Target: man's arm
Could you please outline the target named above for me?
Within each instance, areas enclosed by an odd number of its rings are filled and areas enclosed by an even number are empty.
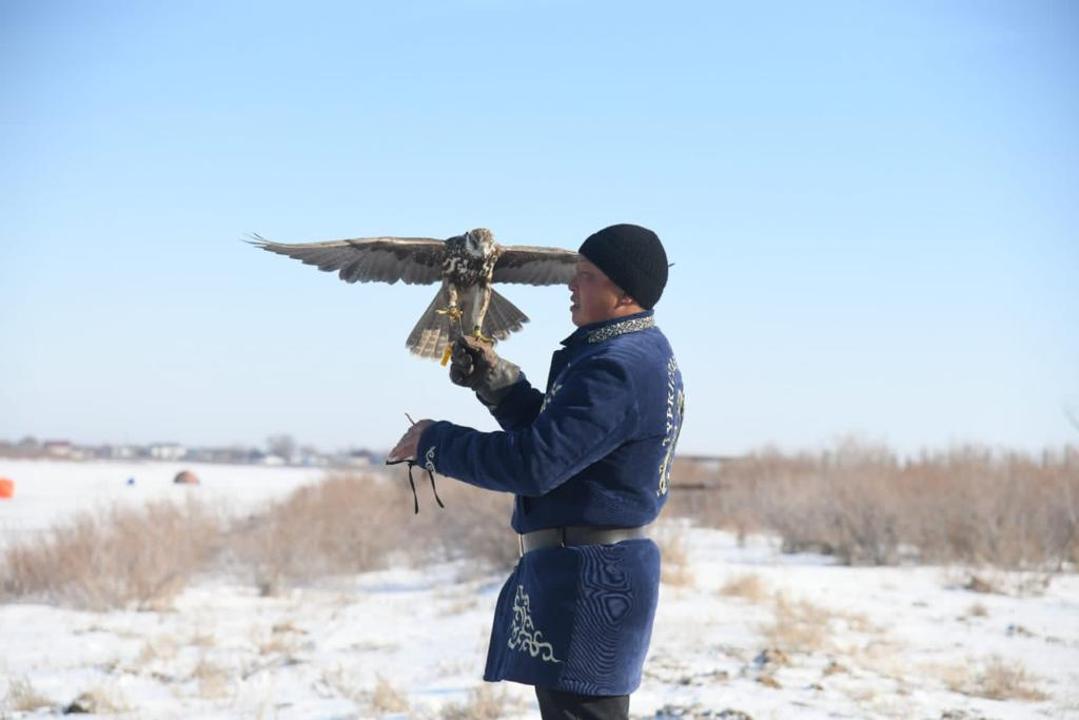
[[[636,397],[630,378],[623,368],[610,360],[597,359],[584,362],[566,377],[531,423],[508,431],[486,433],[442,421],[425,427],[417,442],[417,460],[427,468],[483,488],[529,496],[545,494],[609,453],[629,438],[635,430],[638,416]]]

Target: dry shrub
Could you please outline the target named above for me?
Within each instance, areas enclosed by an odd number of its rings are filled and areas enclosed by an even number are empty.
[[[414,553],[428,559],[453,560],[468,560],[474,575],[511,568],[518,559],[519,554],[516,534],[509,525],[513,509],[513,498],[512,494],[491,492],[452,479],[436,476],[439,495],[446,505],[442,510],[436,505],[426,473],[414,472],[421,505],[421,513],[409,516],[408,527]],[[407,489],[407,473],[401,471],[398,482]]]
[[[371,694],[369,703],[372,710],[379,715],[390,713],[400,713],[407,712],[410,706],[406,694],[396,688],[387,680],[381,676],[378,676],[374,689]]]
[[[194,574],[222,558],[238,574],[251,576],[264,594],[271,594],[285,584],[302,583],[330,575],[360,572],[387,566],[393,559],[417,562],[467,558],[474,573],[509,567],[517,560],[516,538],[509,527],[513,496],[487,492],[447,479],[440,480],[445,509],[438,508],[426,482],[418,484],[423,511],[413,515],[413,499],[404,470],[373,477],[335,474],[318,484],[301,488],[262,512],[232,522],[228,532],[221,532],[226,523],[192,498],[184,506],[160,501],[135,509],[115,507],[95,514],[84,513],[28,542],[6,548],[0,566],[0,600],[33,599],[100,611],[133,604],[140,609],[158,608],[181,590]]]
[[[137,659],[137,663],[140,667],[144,667],[159,660],[166,662],[170,661],[176,657],[179,651],[179,646],[175,637],[170,635],[162,635],[145,641]]]
[[[825,648],[830,641],[831,631],[829,625],[835,614],[827,609],[803,599],[793,602],[788,601],[783,594],[777,594],[775,599],[774,618],[771,623],[762,627],[762,632],[771,645],[789,652],[811,652]]]
[[[1023,597],[1043,595],[1050,585],[1052,574],[1047,572],[1030,572],[1015,570],[1005,570],[991,567],[974,569],[967,567],[962,568],[948,568],[943,576],[946,587],[961,589],[980,594],[993,594]]]
[[[8,689],[4,704],[7,709],[16,712],[32,712],[43,708],[52,707],[56,704],[38,691],[26,677],[11,680]]]
[[[1033,455],[966,447],[903,461],[887,448],[848,441],[820,455],[782,453],[769,449],[718,463],[675,463],[670,511],[743,534],[759,531],[779,533],[785,551],[821,551],[853,564],[892,564],[908,558],[924,562],[962,562],[1010,568],[1046,568],[1056,570],[1079,561],[1079,449],[1068,447],[1059,452]],[[679,498],[679,486],[690,488]]]
[[[1006,700],[1015,699],[1033,701],[1039,701],[1047,698],[1046,694],[1037,688],[1035,678],[1027,673],[1021,662],[1015,661],[1006,664],[1001,658],[994,656],[986,664],[983,670],[977,677],[977,695],[996,700]]]
[[[230,547],[244,569],[249,570],[263,594],[274,594],[284,584],[306,582],[323,576],[364,571],[384,566],[389,553],[400,546],[403,538],[402,529],[411,509],[404,507],[405,496],[401,489],[377,477],[345,475],[332,475],[323,482],[299,488],[284,499],[273,504],[265,511],[237,523],[232,532]]]
[[[221,699],[229,696],[231,689],[231,673],[226,669],[214,663],[202,658],[193,670],[191,677],[197,681],[199,696],[205,699]]]
[[[757,573],[746,573],[730,577],[719,590],[720,595],[731,597],[739,597],[754,603],[760,603],[768,596],[767,586]]]
[[[452,480],[440,479],[438,493],[447,507],[438,508],[425,473],[414,471],[421,511],[414,515],[414,501],[404,469],[398,469],[380,476],[336,474],[316,485],[302,487],[261,514],[239,522],[233,532],[233,550],[242,567],[250,568],[262,593],[271,595],[284,585],[311,581],[325,576],[359,572],[385,567],[397,559],[418,562],[447,559],[470,558],[478,570],[511,565],[517,558],[515,537],[508,526],[512,505],[512,496],[485,492]]]
[[[991,656],[980,668],[976,669],[970,665],[934,668],[936,674],[940,676],[950,690],[968,695],[997,700],[1012,700],[1041,701],[1049,697],[1036,686],[1037,679],[1029,674],[1019,660],[1004,661],[998,656]]]
[[[661,582],[674,587],[688,587],[694,584],[696,579],[689,560],[684,530],[676,525],[664,524],[656,528],[654,539],[660,550],[661,562]]]
[[[83,513],[67,523],[57,526],[33,541],[13,546],[4,551],[4,561],[0,569],[0,599],[39,599],[84,609],[101,610],[132,605],[142,609],[157,607],[171,599],[216,552],[220,523],[203,504],[190,500],[180,506],[167,501],[152,502],[138,509],[115,507],[97,514]]]
[[[506,716],[507,694],[503,688],[498,693],[489,685],[485,684],[470,691],[468,702],[461,704],[451,703],[444,706],[440,714],[441,720],[498,720]]]

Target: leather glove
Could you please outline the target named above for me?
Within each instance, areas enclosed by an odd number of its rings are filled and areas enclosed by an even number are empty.
[[[520,377],[520,367],[497,356],[491,345],[468,336],[461,336],[454,343],[451,357],[450,378],[453,383],[473,390],[481,402],[490,408],[495,407],[504,397]]]

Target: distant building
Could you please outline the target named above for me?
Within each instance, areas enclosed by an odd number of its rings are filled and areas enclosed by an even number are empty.
[[[110,445],[106,444],[97,449],[97,456],[106,459],[131,459],[137,457],[138,453],[135,447],[127,445]]]
[[[164,460],[173,461],[178,460],[184,457],[186,451],[184,447],[176,443],[155,443],[148,446],[149,454],[151,458],[158,460]]]
[[[71,442],[67,440],[48,440],[43,443],[42,447],[46,455],[53,457],[64,458],[70,458],[73,454],[74,448]]]

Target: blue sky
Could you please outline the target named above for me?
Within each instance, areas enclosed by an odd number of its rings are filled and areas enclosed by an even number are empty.
[[[638,222],[659,232],[675,265],[656,319],[674,344],[687,384],[687,420],[679,449],[695,453],[742,453],[765,444],[814,449],[851,434],[907,452],[970,441],[1026,449],[1079,441],[1064,412],[1079,407],[1079,6],[1065,0],[1020,2],[635,3],[631,2],[166,3],[1,1],[0,15],[0,438],[56,437],[88,442],[258,443],[278,431],[326,448],[391,445],[404,429],[404,412],[493,429],[493,421],[433,363],[411,358],[402,343],[433,294],[432,287],[355,285],[239,242],[250,231],[287,243],[381,234],[448,236],[476,226],[490,227],[502,243],[577,247],[586,235],[612,222]],[[567,290],[505,286],[503,290],[533,321],[499,349],[541,384],[554,346],[570,331]]]

